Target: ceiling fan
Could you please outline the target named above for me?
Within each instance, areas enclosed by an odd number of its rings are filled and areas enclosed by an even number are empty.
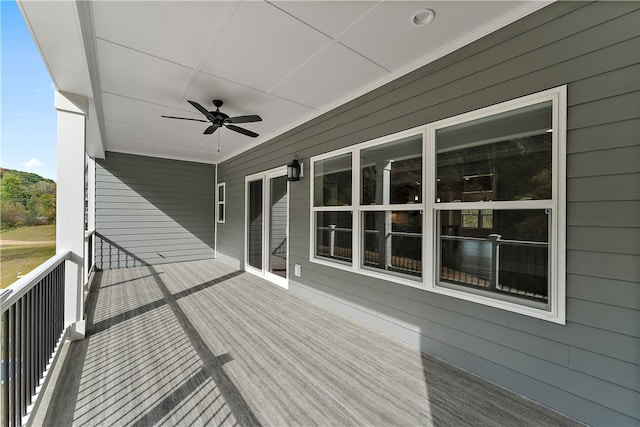
[[[187,118],[183,117],[167,116],[164,115],[160,117],[175,119],[195,121],[207,123],[212,123],[209,127],[205,129],[204,134],[212,134],[219,128],[223,126],[231,130],[253,138],[259,136],[258,134],[249,130],[236,126],[237,123],[246,123],[262,121],[261,117],[257,115],[250,115],[230,117],[218,109],[223,105],[223,101],[219,100],[214,100],[212,101],[217,110],[213,111],[209,111],[203,106],[196,102],[188,100],[188,102],[205,116],[207,120]]]

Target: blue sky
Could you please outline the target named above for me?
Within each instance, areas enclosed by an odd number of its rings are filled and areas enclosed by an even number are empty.
[[[0,120],[0,165],[5,168],[29,171],[51,179],[56,179],[56,112],[54,108],[54,98],[55,88],[16,3],[12,0],[0,0],[0,58],[1,62],[0,79],[0,97],[1,101]]]

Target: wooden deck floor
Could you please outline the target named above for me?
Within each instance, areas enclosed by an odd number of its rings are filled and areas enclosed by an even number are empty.
[[[527,426],[576,425],[573,421],[316,305],[307,302],[278,287],[214,260],[99,272],[88,302],[88,335],[85,340],[69,344],[63,368],[43,424],[53,426],[177,425],[181,426],[222,425],[306,426],[315,425],[427,426]]]

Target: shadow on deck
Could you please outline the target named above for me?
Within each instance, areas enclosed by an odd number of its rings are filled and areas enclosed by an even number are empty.
[[[63,367],[44,420],[44,425],[137,425],[274,425],[362,425],[387,426],[576,425],[573,421],[545,408],[302,299],[263,280],[212,260],[98,272],[88,303],[87,339],[69,344]]]

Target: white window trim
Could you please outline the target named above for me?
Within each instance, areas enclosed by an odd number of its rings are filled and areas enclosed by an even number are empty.
[[[310,201],[310,241],[309,260],[314,263],[436,293],[453,297],[560,324],[566,324],[566,136],[567,90],[564,84],[558,87],[500,103],[355,145],[319,155],[311,158]],[[437,286],[437,271],[436,211],[449,209],[456,210],[477,208],[477,204],[461,202],[435,203],[436,155],[435,134],[437,129],[540,103],[552,101],[552,174],[554,178],[551,200],[512,201],[499,201],[483,202],[483,209],[550,209],[550,274],[549,310],[542,309],[453,288]],[[361,251],[360,226],[362,212],[374,210],[414,210],[418,206],[396,205],[360,205],[360,150],[423,133],[423,174],[422,197],[423,223],[422,278],[418,281],[385,272],[362,267],[360,256]],[[352,204],[348,206],[314,207],[314,162],[349,153],[352,155]],[[315,246],[316,214],[320,211],[352,211],[352,260],[350,264],[315,256]]]
[[[222,182],[217,184],[216,191],[216,219],[217,223],[225,223],[226,219],[226,197],[227,199],[226,190],[226,182]],[[221,201],[219,198],[220,192],[221,187],[224,195],[224,200]],[[220,217],[220,206],[222,206],[223,212],[223,217],[221,221]]]

